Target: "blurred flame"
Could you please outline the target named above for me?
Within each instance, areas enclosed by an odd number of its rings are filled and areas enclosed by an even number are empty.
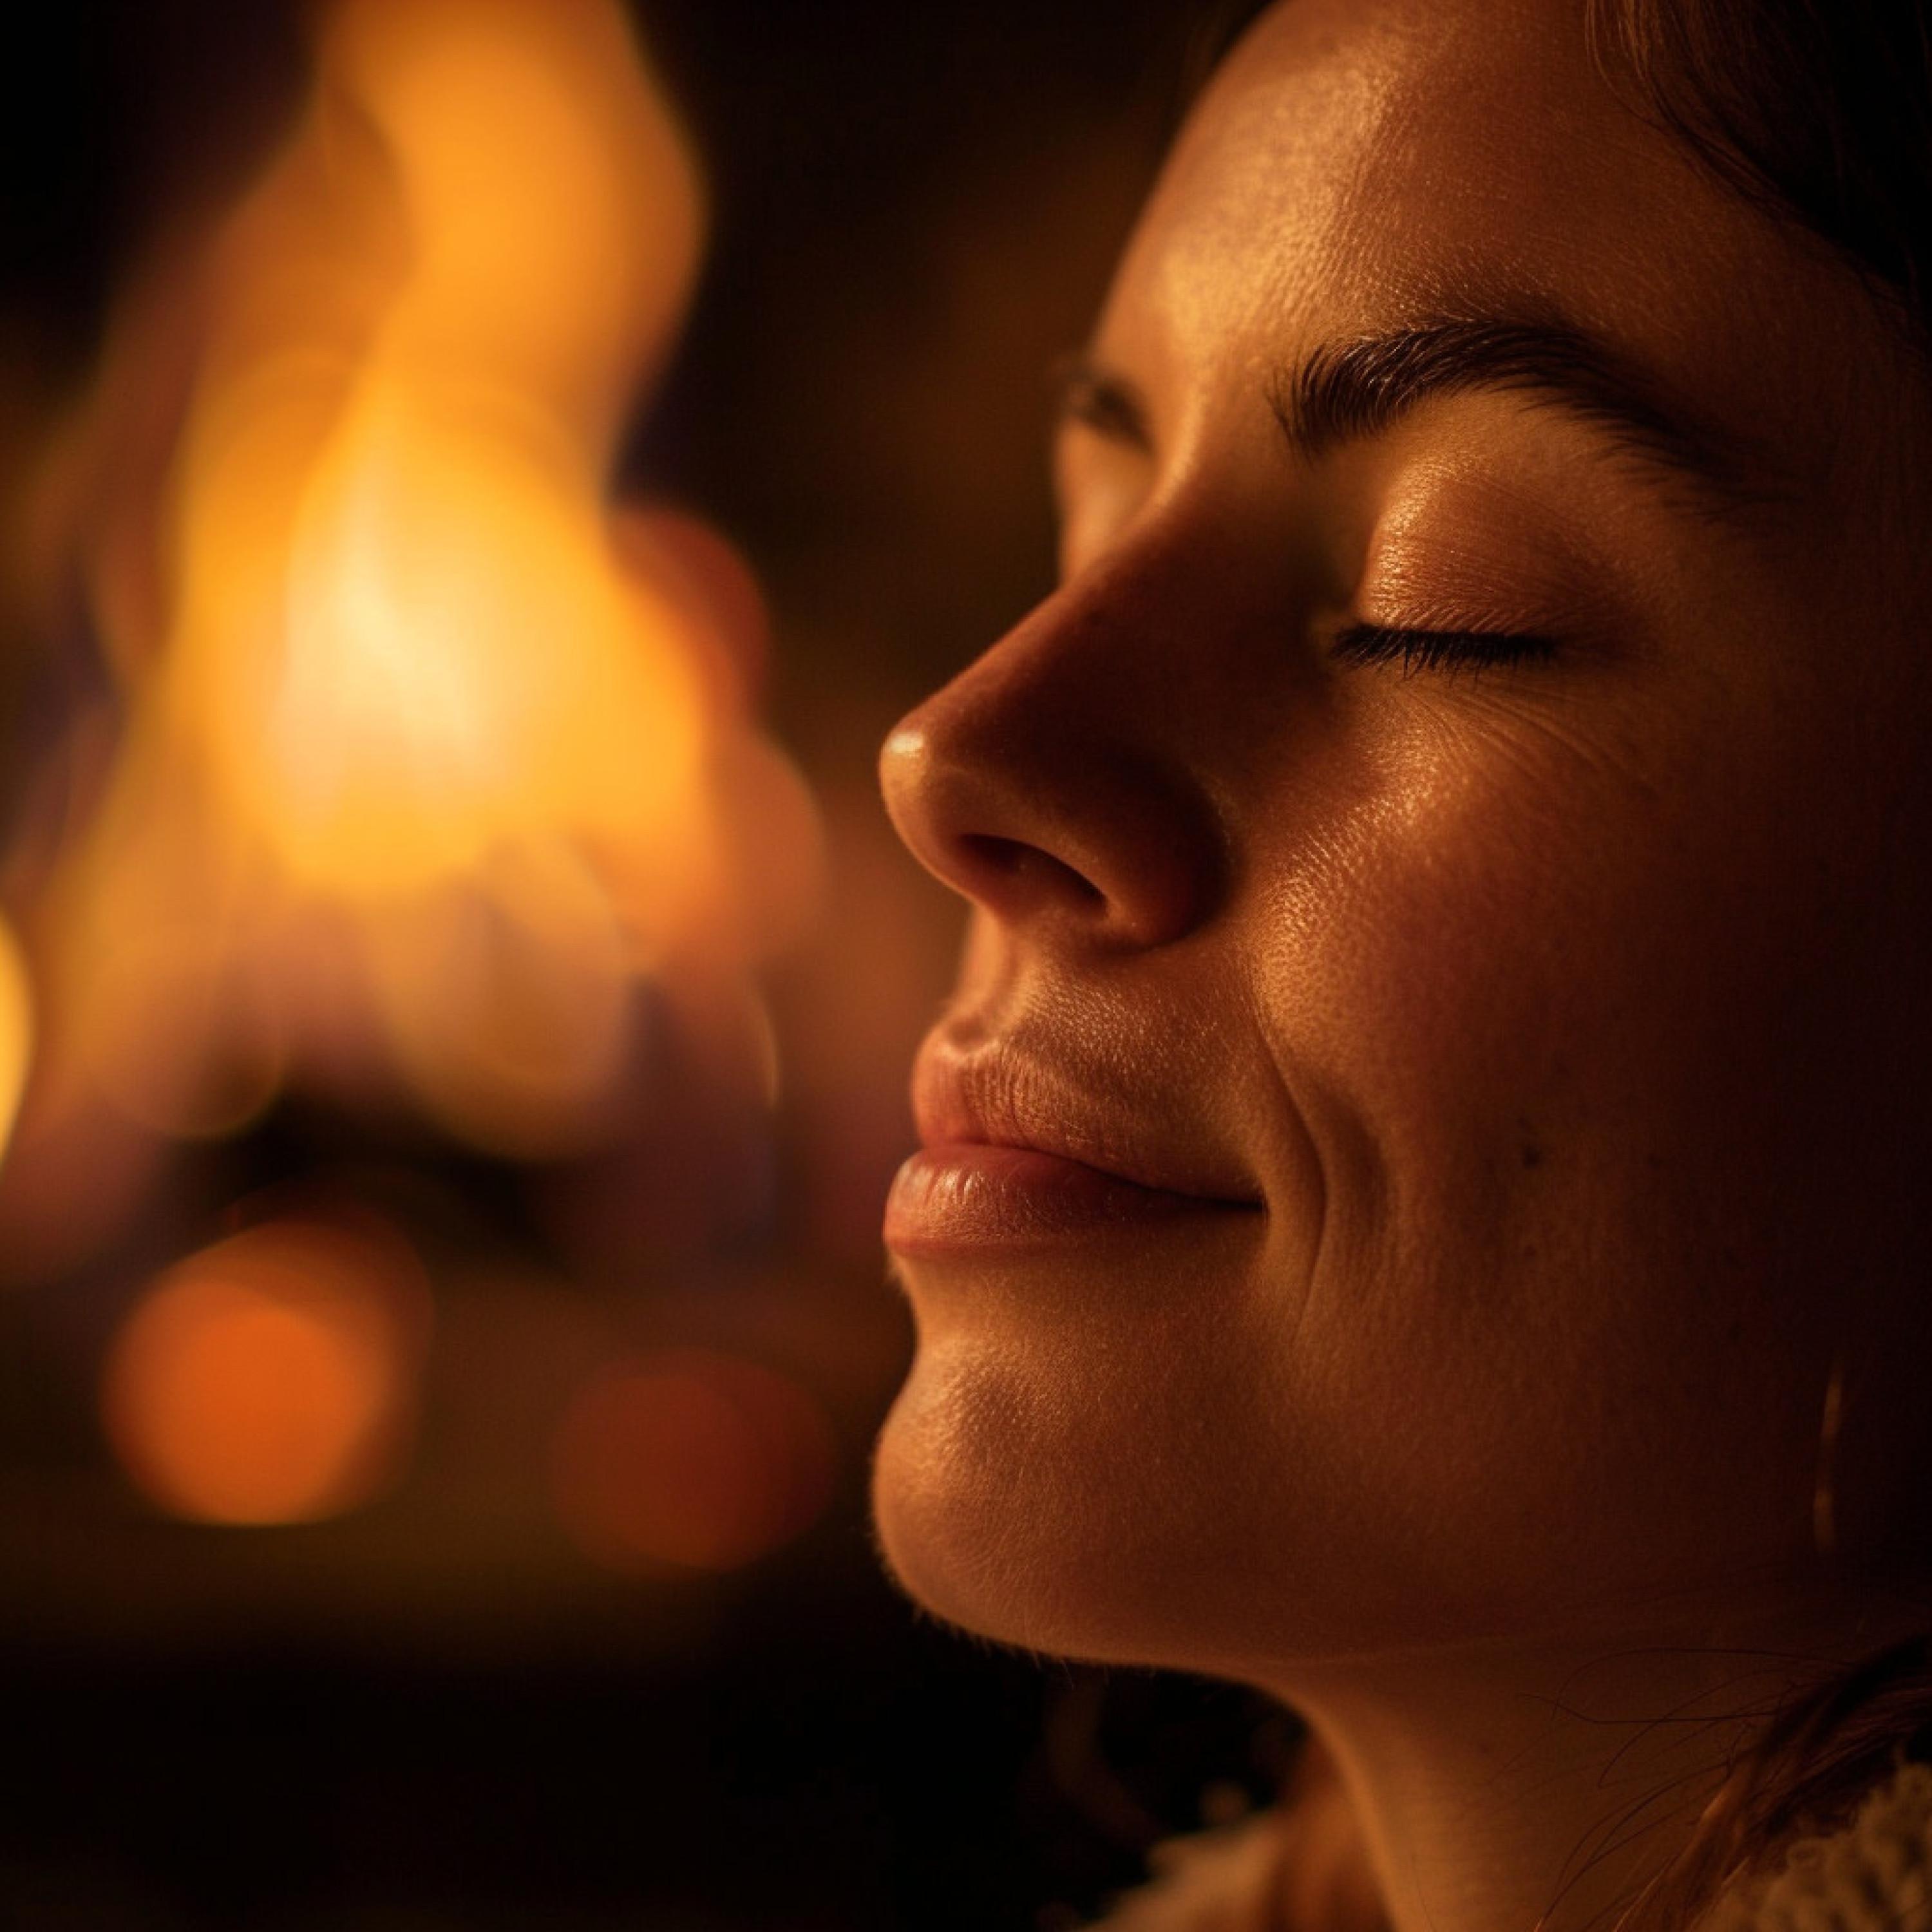
[[[290,1221],[260,1227],[208,1248],[163,1275],[135,1307],[113,1341],[103,1385],[103,1412],[107,1432],[130,1476],[150,1498],[172,1514],[234,1526],[304,1522],[339,1514],[364,1501],[395,1473],[407,1429],[414,1366],[425,1318],[428,1292],[412,1256],[400,1237],[376,1225],[353,1228]]]
[[[305,1059],[340,1052],[350,1009],[432,1114],[474,1141],[518,1154],[552,1151],[591,1128],[626,1062],[635,980],[681,956],[738,971],[796,908],[815,856],[808,805],[790,768],[752,728],[744,689],[718,670],[744,641],[746,579],[672,519],[612,516],[606,481],[637,378],[663,354],[692,282],[700,237],[700,190],[687,150],[613,0],[343,0],[323,16],[314,102],[288,146],[217,234],[190,299],[177,292],[160,324],[130,330],[77,439],[110,470],[124,419],[171,424],[159,506],[139,502],[88,544],[96,616],[130,688],[128,736],[87,836],[60,874],[48,922],[62,1027],[94,1082],[124,1112],[165,1132],[219,1133],[244,1122]],[[142,390],[185,364],[186,397],[172,417]]]
[[[0,1156],[4,1154],[23,1088],[32,1048],[32,1010],[26,963],[8,926],[0,920]]]
[[[812,1526],[829,1500],[836,1465],[832,1436],[820,1406],[800,1385],[772,1370],[716,1351],[672,1349],[608,1365],[579,1389],[562,1419],[552,1448],[553,1491],[560,1518],[581,1548],[606,1567],[631,1572],[664,1565],[704,1570],[733,1570],[771,1552]]]
[[[653,874],[692,864],[701,722],[697,680],[675,613],[613,566],[601,493],[640,346],[662,340],[690,283],[699,233],[697,186],[682,144],[638,68],[616,8],[578,0],[352,0],[334,14],[322,50],[322,103],[310,140],[374,145],[364,180],[337,166],[330,184],[364,242],[356,274],[321,274],[314,232],[286,222],[317,159],[300,147],[266,184],[230,238],[241,322],[212,370],[184,452],[176,676],[210,748],[215,784],[296,880],[354,897],[408,892],[478,866],[502,842],[552,827],[628,848]]]

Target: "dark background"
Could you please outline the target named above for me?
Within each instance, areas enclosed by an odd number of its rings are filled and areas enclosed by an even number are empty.
[[[640,1582],[600,1576],[518,1512],[517,1474],[468,1466],[450,1424],[399,1494],[338,1525],[233,1533],[161,1520],[118,1484],[92,1420],[91,1366],[129,1282],[222,1202],[326,1165],[368,1160],[353,1126],[290,1104],[236,1142],[183,1154],[165,1192],[89,1267],[0,1289],[0,1924],[10,1928],[769,1928],[1003,1932],[1070,1926],[1136,1874],[1149,1840],[1267,1791],[1288,1740],[1240,1693],[1182,1680],[1092,1672],[1007,1656],[926,1624],[881,1579],[864,1521],[865,1456],[908,1339],[876,1254],[878,1200],[908,1137],[902,1070],[949,976],[957,916],[892,844],[870,777],[872,749],[896,715],[999,634],[1050,582],[1052,537],[1042,448],[1049,366],[1083,334],[1208,31],[1198,8],[990,0],[974,9],[651,0],[638,14],[704,154],[714,202],[710,260],[679,358],[632,442],[626,486],[696,508],[746,550],[771,599],[776,640],[767,713],[818,794],[832,869],[820,927],[772,976],[788,1079],[759,1211],[640,1262],[563,1280],[517,1175],[421,1145],[378,1150],[464,1254],[505,1256],[503,1270],[456,1270],[444,1291],[439,1368],[458,1410],[468,1364],[524,1365],[537,1386],[586,1319],[751,1334],[799,1364],[834,1414],[843,1462],[832,1509],[802,1543],[728,1579]],[[85,374],[114,293],[164,226],[242,180],[299,94],[300,15],[274,0],[71,1],[16,10],[9,56],[1,340],[8,431]],[[38,639],[10,635],[6,694],[32,686]],[[34,714],[16,701],[7,741],[26,757]]]

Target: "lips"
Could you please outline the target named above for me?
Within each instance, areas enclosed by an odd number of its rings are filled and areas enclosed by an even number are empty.
[[[1208,1135],[1188,1131],[1186,1110],[1151,1094],[1130,1094],[1090,1073],[998,1039],[958,1045],[943,1031],[929,1039],[914,1070],[914,1102],[922,1146],[898,1171],[886,1204],[886,1244],[903,1258],[1054,1246],[1120,1232],[1261,1212],[1258,1190],[1215,1149]]]

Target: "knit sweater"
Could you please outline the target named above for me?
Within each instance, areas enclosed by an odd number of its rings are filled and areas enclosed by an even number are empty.
[[[1780,1856],[1730,1886],[1702,1922],[1697,1932],[1932,1932],[1932,1766],[1908,1762],[1866,1799],[1848,1824],[1833,1833],[1798,1840]],[[1266,1812],[1234,1826],[1174,1841],[1156,1850],[1154,1881],[1125,1898],[1096,1932],[1322,1932],[1292,1902],[1298,1894],[1319,1896],[1329,1875],[1315,1875],[1312,1886],[1294,1869],[1296,1822],[1294,1813]]]
[[[1732,1887],[1708,1916],[1701,1932],[1932,1932],[1932,1766],[1910,1762],[1866,1800],[1848,1826],[1833,1834],[1800,1840],[1774,1868]]]

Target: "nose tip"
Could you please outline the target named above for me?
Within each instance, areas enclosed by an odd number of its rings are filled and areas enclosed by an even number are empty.
[[[1217,838],[1206,806],[1156,760],[1095,725],[1078,727],[1040,706],[1019,704],[1013,712],[966,687],[972,673],[904,719],[886,740],[880,764],[886,808],[907,847],[934,875],[1010,927],[1055,929],[1093,943],[1144,949],[1171,943],[1198,926],[1213,910],[1222,878]]]

